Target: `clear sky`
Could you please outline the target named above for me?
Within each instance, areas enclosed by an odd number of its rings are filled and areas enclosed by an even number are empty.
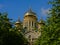
[[[50,0],[0,0],[0,12],[7,12],[8,13],[8,17],[14,19],[12,20],[16,21],[20,15],[20,19],[22,22],[24,15],[24,13],[29,10],[30,6],[32,9],[37,15],[38,20],[41,18],[39,17],[43,17],[44,21],[46,18],[46,14],[47,16],[46,12],[47,13],[51,6],[52,5],[48,5],[48,1]]]

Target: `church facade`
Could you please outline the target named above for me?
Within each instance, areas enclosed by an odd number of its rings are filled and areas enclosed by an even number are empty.
[[[21,32],[23,28],[23,33],[30,43],[33,43],[41,34],[41,28],[44,24],[43,20],[41,19],[38,23],[38,19],[35,12],[32,11],[32,9],[30,9],[24,14],[24,18],[22,23],[21,23],[19,18],[18,20],[15,24],[16,27],[19,28],[19,29]]]

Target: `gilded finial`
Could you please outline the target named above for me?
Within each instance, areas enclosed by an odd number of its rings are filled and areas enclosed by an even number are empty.
[[[32,12],[32,7],[30,5],[29,10],[29,12]]]
[[[20,15],[18,18],[18,22],[20,22]]]

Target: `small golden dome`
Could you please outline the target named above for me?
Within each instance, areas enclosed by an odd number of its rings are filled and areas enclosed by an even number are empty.
[[[20,16],[15,24],[20,24],[21,23],[20,18]]]
[[[43,20],[40,20],[39,23],[43,23]]]
[[[15,24],[20,23],[18,20]]]
[[[41,24],[45,24],[43,19],[40,19],[39,23]]]

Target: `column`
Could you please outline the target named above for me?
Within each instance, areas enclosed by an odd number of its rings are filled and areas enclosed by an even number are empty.
[[[25,26],[25,22],[23,22],[23,29]]]
[[[33,22],[33,26],[35,29],[35,22]]]
[[[28,32],[29,30],[29,20],[28,22]]]
[[[31,22],[31,31],[32,29],[32,20]]]

